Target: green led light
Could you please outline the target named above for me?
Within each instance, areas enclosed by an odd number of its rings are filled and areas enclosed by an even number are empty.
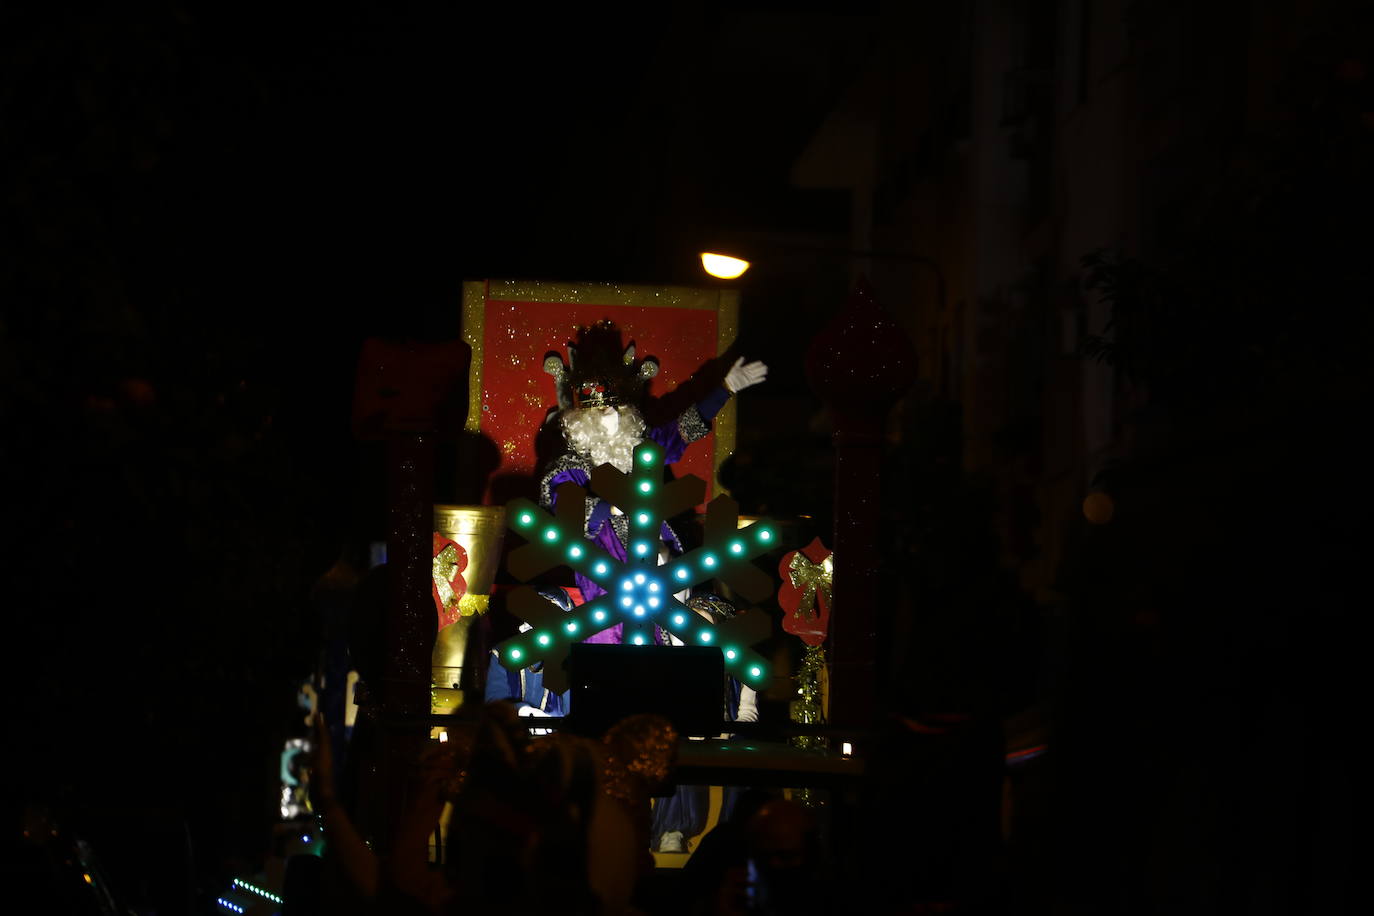
[[[534,519],[533,515],[528,512],[523,512],[518,519],[519,523],[523,526],[528,526],[533,523]]]
[[[714,555],[708,554],[703,557],[702,561],[703,565],[709,568],[715,566],[717,561]]]
[[[632,640],[634,645],[643,645],[645,642],[643,635],[635,635]]]
[[[762,529],[759,533],[759,539],[765,541],[771,540],[772,536],[772,532],[767,529]]]
[[[736,650],[732,649],[727,649],[725,652],[725,658],[732,660],[736,658],[737,654]]]
[[[542,646],[548,646],[552,640],[548,633],[542,633],[537,636],[536,641]]]
[[[580,558],[584,552],[582,548],[576,544],[569,548],[569,556],[574,559]]]
[[[566,631],[571,634],[576,632],[578,628],[578,623],[575,621],[569,621],[565,626]]]
[[[762,673],[762,669],[757,665],[750,668],[749,672],[752,677],[756,678],[760,677]]]
[[[648,481],[642,481],[639,485],[640,492],[647,494],[652,491],[652,484]]]
[[[636,517],[637,524],[644,525],[649,524],[650,517],[647,513],[641,512]]]
[[[595,621],[600,622],[604,621],[606,618],[606,613],[604,610],[598,609],[592,615]]]
[[[682,580],[686,580],[689,576],[689,572],[684,568],[679,568],[675,574],[678,579]]]
[[[702,642],[710,642],[712,639],[712,634],[710,630],[703,630],[699,635],[699,640]]]
[[[730,547],[730,551],[735,554],[739,554],[743,552],[744,546],[742,542],[736,541],[731,543]]]
[[[603,561],[599,561],[594,567],[594,572],[598,575],[605,575],[609,569],[608,565]]]
[[[512,660],[519,660],[522,656],[522,651],[518,648],[510,648],[507,653],[507,657]]]
[[[685,625],[686,619],[682,613],[673,615],[672,620],[673,624],[679,627]]]
[[[547,541],[552,542],[557,540],[559,535],[557,529],[553,528],[548,528],[544,533],[544,537]]]
[[[654,450],[646,448],[640,453],[640,460],[642,464],[649,465],[654,463],[656,459],[656,454]]]
[[[640,542],[635,545],[635,553],[640,556],[646,556],[649,550],[648,544],[644,542]]]

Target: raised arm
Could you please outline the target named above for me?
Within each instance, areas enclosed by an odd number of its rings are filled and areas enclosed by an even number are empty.
[[[726,374],[723,384],[710,392],[674,421],[650,431],[650,438],[667,450],[666,463],[673,463],[681,457],[687,445],[704,437],[710,432],[712,421],[732,395],[767,380],[767,365],[760,361],[746,363],[741,356]]]
[[[362,896],[370,901],[376,897],[379,879],[379,863],[376,856],[361,838],[336,796],[331,741],[322,712],[317,712],[314,721],[314,751],[309,786],[313,808],[322,820],[330,852],[338,857],[344,871]]]

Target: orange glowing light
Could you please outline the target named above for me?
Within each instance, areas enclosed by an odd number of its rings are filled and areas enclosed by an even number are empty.
[[[1114,514],[1114,503],[1110,496],[1103,492],[1092,492],[1083,501],[1083,514],[1091,524],[1102,525],[1110,522]]]
[[[749,261],[727,255],[710,252],[702,252],[700,256],[703,268],[709,275],[722,279],[734,279],[742,275],[751,266]]]

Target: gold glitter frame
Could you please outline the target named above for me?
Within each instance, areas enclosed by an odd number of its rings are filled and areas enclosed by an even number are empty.
[[[717,356],[723,354],[734,342],[738,333],[738,311],[739,295],[737,290],[605,283],[563,283],[517,280],[464,281],[462,328],[463,338],[472,349],[469,383],[469,406],[466,430],[480,433],[481,422],[483,363],[482,351],[486,302],[490,299],[513,301],[619,305],[646,308],[661,307],[712,310],[717,313]],[[719,468],[736,448],[736,399],[730,398],[714,419],[713,493],[728,493],[719,478]]]

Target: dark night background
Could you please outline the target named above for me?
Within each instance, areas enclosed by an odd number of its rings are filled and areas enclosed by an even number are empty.
[[[1042,3],[663,3],[617,14],[430,4],[123,3],[105,10],[0,7],[0,141],[4,216],[0,263],[0,448],[8,491],[3,511],[10,786],[83,822],[131,904],[183,912],[187,867],[200,900],[258,864],[273,817],[276,755],[297,679],[313,665],[317,624],[309,590],[349,546],[382,537],[381,459],[349,433],[354,366],[365,337],[456,338],[462,280],[488,277],[696,284],[695,244],[726,237],[781,252],[742,279],[742,350],[771,364],[770,383],[742,400],[734,482],[745,511],[828,516],[828,421],[801,373],[804,350],[863,271],[913,342],[920,376],[889,422],[882,678],[885,712],[959,711],[1006,722],[1007,737],[1048,736],[1051,754],[1024,794],[1003,864],[1013,912],[1339,912],[1351,885],[1359,651],[1351,621],[1363,590],[1370,491],[1366,437],[1374,259],[1374,65],[1368,4],[1049,0]],[[1084,518],[1089,493],[1111,500],[1110,522]],[[899,255],[855,260],[846,248]]]

